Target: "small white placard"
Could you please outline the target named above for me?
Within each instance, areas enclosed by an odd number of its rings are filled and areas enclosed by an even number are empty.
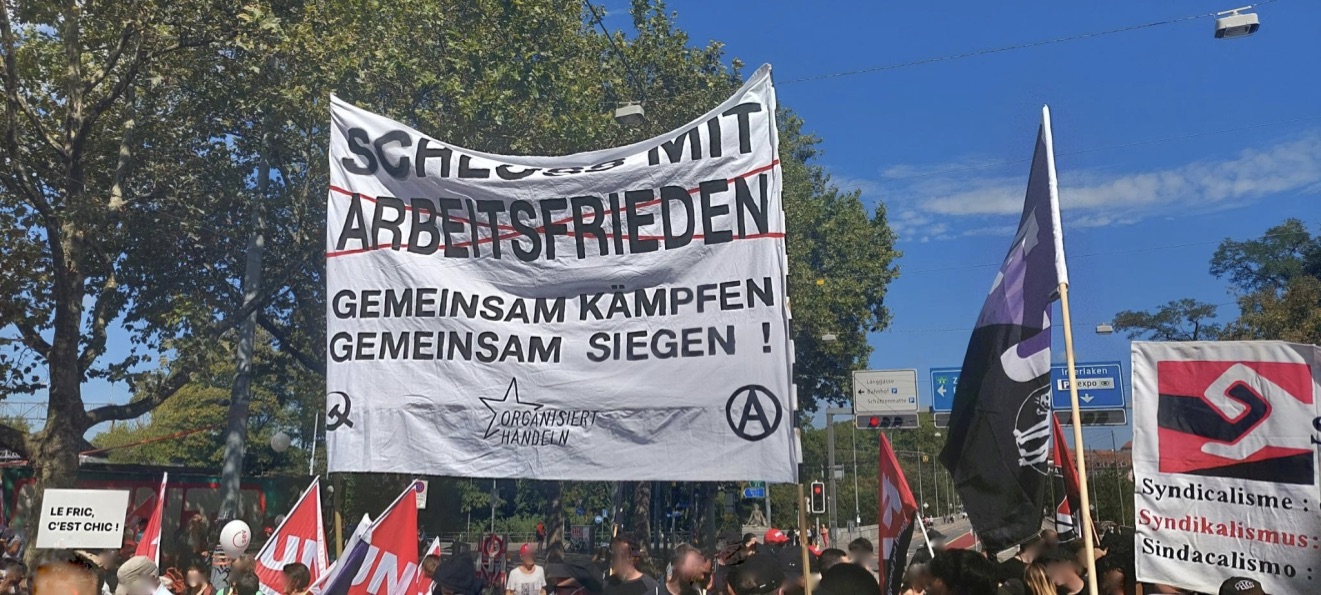
[[[103,490],[47,489],[44,494],[35,546],[40,549],[90,548],[100,549],[120,548],[123,542],[129,494],[127,490]]]

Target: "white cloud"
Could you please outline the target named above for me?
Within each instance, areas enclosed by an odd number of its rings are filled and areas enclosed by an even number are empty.
[[[1061,204],[1067,224],[1078,228],[1131,224],[1145,219],[1178,213],[1214,211],[1250,205],[1272,195],[1286,192],[1321,193],[1321,132],[1315,132],[1260,148],[1245,149],[1233,158],[1215,161],[1198,161],[1163,169],[1127,173],[1096,169],[1060,170]],[[921,241],[984,234],[1005,229],[1004,218],[1021,213],[1027,171],[1010,175],[988,174],[985,160],[925,166],[896,165],[883,168],[885,177],[877,181],[847,179],[848,187],[862,189],[865,195],[885,199],[891,210],[891,222],[904,240]],[[1026,170],[1026,161],[1014,165]]]

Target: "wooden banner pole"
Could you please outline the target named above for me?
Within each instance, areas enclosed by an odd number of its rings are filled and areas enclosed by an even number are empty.
[[[1071,403],[1071,415],[1075,445],[1077,471],[1080,485],[1081,511],[1088,522],[1082,523],[1082,530],[1086,555],[1088,595],[1098,595],[1094,530],[1090,521],[1091,513],[1079,399],[1076,375],[1075,358],[1067,283],[1062,283],[1059,288],[1065,340],[1067,368]]]

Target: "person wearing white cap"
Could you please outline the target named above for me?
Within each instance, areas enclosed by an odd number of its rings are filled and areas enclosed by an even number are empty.
[[[162,585],[157,564],[146,556],[135,556],[122,564],[117,572],[118,584],[113,595],[172,595],[168,589]]]

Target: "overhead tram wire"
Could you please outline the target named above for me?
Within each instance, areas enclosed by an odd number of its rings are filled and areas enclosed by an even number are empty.
[[[910,62],[876,66],[853,70],[805,77],[783,81],[778,84],[784,85],[846,77],[961,59],[1036,47],[1133,31],[1206,18],[1215,17],[1217,12],[1199,14],[1102,31],[1078,34],[1044,40],[1016,44],[918,60]],[[1243,9],[1248,10],[1263,4],[1271,3],[1278,0],[1264,0]]]
[[[1068,255],[1069,260],[1084,258],[1146,252],[1218,244],[1225,240],[1220,240],[1153,246],[1139,248]],[[982,263],[901,271],[908,274],[918,273],[937,272],[1002,266],[1003,262],[995,262],[991,263]],[[1265,238],[1298,235],[1305,232],[1288,232],[1286,233],[1265,233],[1246,241],[1256,240]]]
[[[963,59],[1098,37],[1216,17],[1220,13],[1210,12],[1099,31],[1083,33],[1035,41],[933,57],[906,62],[874,66],[851,70],[805,76],[776,82],[780,86],[855,76]],[[650,99],[671,99],[708,91],[704,89],[681,92],[669,95],[653,96]],[[595,21],[602,31],[606,31],[594,7],[589,0],[584,1],[593,15]],[[1280,0],[1262,0],[1239,10],[1251,10]],[[606,33],[613,46],[614,38]],[[615,45],[616,51],[623,55]]]
[[[600,17],[601,14],[592,3],[591,0],[583,0],[585,6],[591,14],[593,19],[620,59],[630,80],[639,94],[638,100],[642,102],[648,101],[645,89],[637,77],[635,72],[626,55],[615,41],[614,35],[609,32],[604,25]]]
[[[1321,119],[1321,114],[1290,119],[1265,122],[1237,127],[1196,132],[1179,135],[1112,145],[1106,145],[1070,151],[1056,152],[1055,157],[1070,156],[1109,150],[1114,150],[1188,139],[1211,135],[1239,132],[1274,126],[1312,121]],[[931,177],[1030,162],[1030,158],[997,161],[981,164],[904,176],[879,178],[878,182],[884,183]]]

